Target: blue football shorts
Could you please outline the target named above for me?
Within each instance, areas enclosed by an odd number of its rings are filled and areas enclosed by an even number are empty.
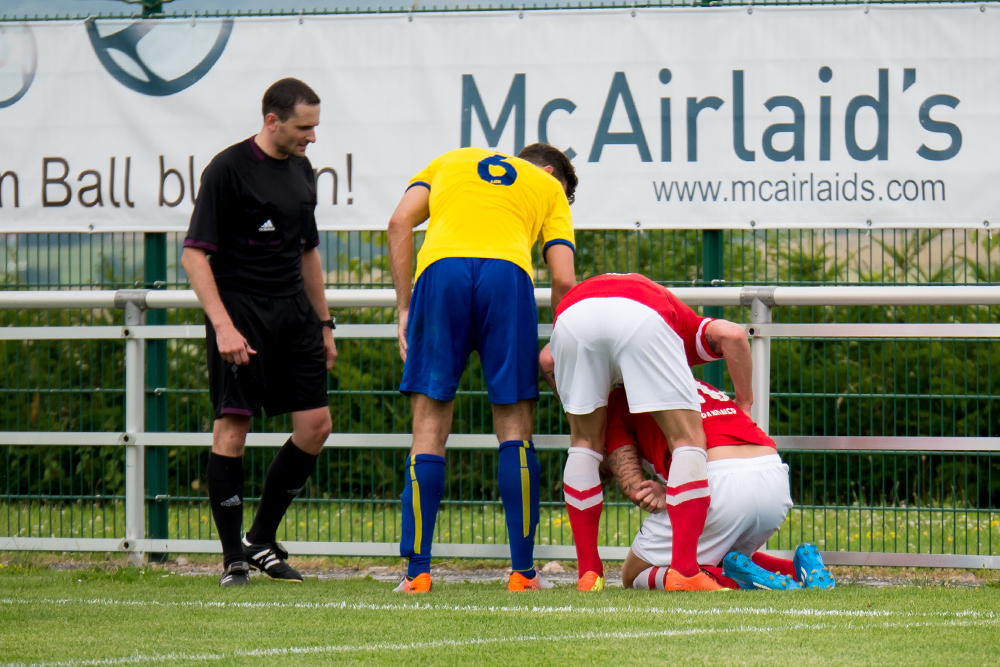
[[[476,258],[444,258],[434,262],[419,276],[412,295],[407,326],[408,352],[400,388],[403,394],[420,393],[441,401],[453,401],[471,351],[478,351],[491,404],[507,404],[538,398],[538,317],[532,281],[522,268],[507,260]]]

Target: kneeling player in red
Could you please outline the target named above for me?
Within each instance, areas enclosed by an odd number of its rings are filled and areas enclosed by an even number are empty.
[[[698,544],[697,557],[699,565],[730,588],[738,588],[737,582],[722,577],[722,560],[732,551],[751,556],[778,530],[792,504],[789,491],[787,467],[776,453],[774,442],[722,392],[702,382],[697,384],[708,451],[707,473],[712,500]],[[659,428],[648,416],[628,412],[625,389],[617,388],[610,395],[607,441],[607,454],[609,465],[629,498],[651,511],[658,510],[671,463],[668,445]],[[640,588],[664,588],[665,565],[670,563],[674,538],[669,515],[657,511],[644,521],[622,569],[623,586]],[[798,588],[795,582],[779,574],[776,587]],[[643,468],[654,478],[645,480]]]
[[[788,491],[787,467],[777,457],[772,440],[723,393],[703,382],[697,383],[708,450],[707,474],[713,499],[698,547],[698,561],[702,569],[728,588],[786,590],[805,588],[834,589],[835,581],[814,544],[801,544],[791,561],[757,551],[779,527],[792,503]],[[655,424],[642,415],[632,415],[627,410],[624,389],[618,388],[610,395],[606,463],[601,473],[614,476],[631,501],[652,515],[644,522],[622,569],[624,587],[667,590],[667,566],[672,556],[672,527],[665,511],[664,461],[669,469],[670,453]],[[577,539],[577,549],[599,560],[596,539],[588,541]],[[653,479],[645,479],[644,470]]]
[[[609,274],[592,278],[572,288],[556,309],[550,348],[552,372],[545,377],[556,385],[569,420],[571,442],[563,479],[570,521],[575,535],[585,539],[593,531],[595,539],[602,498],[598,469],[604,455],[609,393],[615,384],[623,383],[630,388],[628,411],[644,415],[661,430],[670,447],[672,462],[667,480],[667,509],[674,528],[675,542],[667,585],[673,590],[718,590],[721,586],[698,568],[697,545],[711,501],[706,472],[707,456],[695,382],[690,366],[724,358],[734,383],[738,408],[749,411],[752,401],[750,348],[743,328],[731,322],[700,317],[669,291],[639,274]],[[603,570],[599,559],[591,562],[577,550],[580,569],[579,590],[600,590],[603,586]]]

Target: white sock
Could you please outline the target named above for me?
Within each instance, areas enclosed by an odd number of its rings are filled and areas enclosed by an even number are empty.
[[[571,504],[578,509],[585,509],[603,501],[603,491],[601,487],[599,468],[603,459],[602,455],[590,449],[579,447],[570,447],[564,471],[563,481],[565,494],[566,489],[572,489],[577,492],[586,492],[596,488],[598,491],[588,494],[586,498],[574,498],[567,493],[567,502]]]
[[[671,453],[670,465],[667,482],[667,504],[676,505],[691,499],[709,496],[709,490],[707,485],[707,449],[689,446],[682,446],[674,449]],[[697,482],[706,481],[704,485],[685,486]]]

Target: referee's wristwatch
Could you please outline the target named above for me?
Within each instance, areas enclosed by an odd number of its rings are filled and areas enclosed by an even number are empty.
[[[321,327],[327,327],[332,330],[336,330],[336,319],[332,317],[328,320],[319,322]]]

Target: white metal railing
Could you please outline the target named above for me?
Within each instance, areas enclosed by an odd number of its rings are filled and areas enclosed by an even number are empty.
[[[192,290],[127,290],[111,291],[0,291],[0,309],[124,309],[124,326],[0,327],[0,340],[120,339],[125,341],[125,432],[117,433],[0,432],[0,445],[105,445],[125,447],[126,474],[126,534],[124,539],[28,538],[0,537],[0,550],[127,551],[132,562],[141,563],[145,552],[214,553],[220,549],[215,540],[150,540],[145,538],[144,451],[145,446],[211,446],[211,434],[144,433],[145,362],[143,341],[153,339],[203,339],[205,326],[180,325],[146,326],[145,313],[148,309],[197,308],[201,306]],[[775,306],[1000,306],[1000,286],[802,287],[710,287],[670,288],[689,306],[749,306],[751,321],[744,325],[752,345],[754,403],[751,416],[766,433],[769,423],[771,337],[846,338],[1000,338],[1000,324],[933,323],[923,324],[773,324],[772,311]],[[775,438],[780,449],[1000,452],[999,438],[950,438],[789,436]],[[829,563],[1000,568],[1000,557],[988,556],[827,552]],[[395,308],[395,295],[392,289],[326,289],[329,308]],[[363,555],[397,555],[394,544],[301,542],[286,544],[292,554]],[[390,448],[409,447],[410,434],[330,434],[326,447]],[[506,545],[444,545],[435,545],[435,554],[445,557],[507,558]],[[396,324],[344,324],[337,327],[338,339],[396,339]],[[448,448],[482,449],[495,446],[494,435],[451,435]],[[247,446],[280,446],[288,434],[250,434]],[[536,546],[540,558],[575,558],[572,546]],[[537,448],[567,448],[568,436],[541,436],[534,438]],[[551,290],[538,288],[534,292],[540,308],[551,304]],[[608,559],[622,559],[628,548],[606,547],[601,552]],[[551,336],[551,324],[539,326],[539,337]]]

